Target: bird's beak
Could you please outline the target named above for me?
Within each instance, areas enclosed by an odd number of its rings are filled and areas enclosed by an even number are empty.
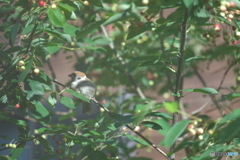
[[[73,73],[71,74],[67,75],[72,78],[73,77]]]

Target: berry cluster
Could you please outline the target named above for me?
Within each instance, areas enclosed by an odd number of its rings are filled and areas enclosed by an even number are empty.
[[[220,37],[222,37],[222,38],[226,43],[235,45],[238,44],[238,40],[240,35],[240,31],[236,30],[236,28],[233,23],[232,25],[232,20],[233,18],[237,19],[240,18],[240,10],[236,10],[237,5],[236,4],[234,1],[226,1],[224,0],[219,2],[219,1],[214,0],[210,2],[210,0],[205,0],[205,6],[206,10],[210,12],[213,15],[217,15],[222,17],[228,21],[228,23],[230,26],[230,28],[226,26],[219,24],[222,22],[218,22],[212,26],[212,28],[210,29],[202,35],[205,39],[215,45],[216,45],[216,39]],[[224,30],[221,28],[225,27]]]
[[[187,126],[187,130],[191,136],[193,136],[197,134],[198,135],[198,139],[201,140],[203,140],[203,137],[204,129],[200,127],[197,128],[198,122],[199,121],[194,121]]]
[[[8,148],[16,148],[18,146],[16,144],[8,143],[10,144],[6,144],[5,147]]]

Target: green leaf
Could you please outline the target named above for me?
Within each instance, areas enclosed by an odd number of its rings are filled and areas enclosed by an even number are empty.
[[[103,52],[107,52],[105,51],[107,50],[101,47],[87,46],[83,46],[85,47],[81,47],[81,49],[85,49],[96,50]]]
[[[72,36],[76,36],[76,31],[79,31],[80,29],[76,27],[69,24],[66,24],[64,27],[64,32]]]
[[[47,50],[49,54],[53,54],[60,50],[61,48],[62,47],[58,47],[62,45],[62,43],[56,43],[55,46],[49,45],[47,45]]]
[[[173,113],[177,112],[178,108],[178,103],[176,102],[165,102],[164,105],[165,108],[168,112]]]
[[[48,110],[40,103],[42,102],[36,101],[32,101],[33,106],[34,105],[33,107],[29,107],[29,108],[31,111],[33,115],[41,124],[45,126],[46,125],[48,124],[50,120],[50,116]]]
[[[18,33],[19,23],[17,23],[12,27],[10,35],[9,44],[12,46],[14,46],[15,41],[17,33]]]
[[[185,62],[189,62],[197,59],[205,59],[202,57],[191,57],[187,59],[186,58]]]
[[[114,114],[114,118],[118,121],[123,124],[128,124],[133,122],[134,120],[134,116],[130,115],[124,116],[118,114]]]
[[[222,98],[225,99],[232,100],[232,99],[240,97],[240,92],[236,92],[238,93],[233,93],[225,95],[222,95]]]
[[[71,41],[71,36],[67,34],[63,34],[63,33],[56,31],[58,30],[47,29],[49,28],[43,30],[43,31],[53,36],[63,40],[67,42],[71,42],[72,40]]]
[[[217,123],[221,125],[222,124],[227,123],[227,122],[235,119],[240,118],[240,109],[235,109],[237,110],[233,110],[232,113],[228,114],[221,119],[221,120]]]
[[[160,124],[163,129],[162,130],[158,130],[158,133],[159,131],[162,135],[166,136],[168,132],[168,131],[171,127],[171,126],[168,121],[167,121],[164,119],[157,119],[159,120],[154,120],[154,122]]]
[[[56,93],[51,93],[48,98],[48,103],[50,103],[53,107],[57,102],[56,97]]]
[[[193,4],[195,0],[183,0],[184,5],[188,8],[190,8]]]
[[[27,98],[30,99],[35,95],[44,95],[44,90],[40,82],[39,84],[39,81],[36,81],[29,79],[28,80],[29,83],[27,84],[29,85],[31,89],[30,91],[28,90],[24,91],[27,93]]]
[[[149,31],[147,30],[152,30],[150,29],[154,27],[150,25],[153,23],[146,22],[148,23],[139,22],[137,23],[142,23],[142,26],[136,26],[135,24],[130,26],[129,29],[129,33],[127,37],[127,40],[131,39],[143,33],[144,32]]]
[[[233,139],[233,138],[238,136],[239,134],[240,136],[240,127],[236,127],[239,126],[240,118],[238,118],[231,122],[224,128],[222,130],[220,133],[220,137],[219,138],[221,141],[221,143],[224,143],[229,141]]]
[[[171,148],[170,147],[184,131],[187,126],[191,121],[189,120],[183,120],[179,122],[172,127],[167,133],[165,138],[164,139],[164,144],[167,148]]]
[[[76,112],[72,112],[70,113],[60,117],[58,120],[61,121],[68,119],[75,116],[76,114]]]
[[[32,57],[30,57],[29,61],[28,59],[28,64],[26,65],[26,69],[23,71],[21,73],[18,77],[18,82],[23,82],[27,75],[31,69],[34,58]]]
[[[232,19],[236,26],[237,26],[238,30],[240,30],[240,21],[238,21],[234,19]]]
[[[72,12],[76,9],[75,8],[71,6],[66,3],[65,4],[63,0],[63,4],[62,2],[58,2],[57,4],[58,8],[59,6],[62,10]]]
[[[99,151],[92,151],[92,153],[91,151],[89,155],[88,153],[88,158],[91,160],[96,160],[96,158],[97,156],[97,159],[102,160],[108,160],[108,158],[103,152]]]
[[[30,33],[33,29],[34,27],[34,25],[30,25],[25,28],[23,30],[21,34],[24,34],[22,35]]]
[[[10,153],[11,155],[11,159],[13,160],[19,158],[19,156],[23,153],[24,149],[25,148],[13,148],[14,149],[11,149]]]
[[[122,20],[123,21],[129,18],[130,14],[128,11],[124,11],[123,13],[118,13],[107,19],[103,24],[104,25],[108,25],[115,22]]]
[[[102,35],[98,35],[92,38],[92,42],[93,40],[95,44],[98,45],[107,45],[111,43],[112,41],[110,38]]]
[[[90,103],[89,99],[81,94],[82,93],[79,93],[71,89],[67,89],[66,91],[75,97],[87,102]]]
[[[145,141],[141,139],[131,135],[127,134],[126,133],[126,137],[129,138],[129,139],[134,141],[140,144],[148,146],[150,145]]]
[[[52,154],[54,153],[54,149],[53,148],[49,142],[49,141],[41,137],[38,138],[38,139],[41,145],[43,145],[44,149],[48,151],[46,152],[50,152],[48,153]]]
[[[52,7],[48,7],[47,13],[50,20],[53,24],[54,25],[59,27],[63,27],[66,23],[66,19],[64,14],[62,12],[60,8],[58,7],[55,9],[50,8]]]
[[[218,93],[215,89],[211,88],[201,88],[191,89],[192,88],[183,90],[181,91],[185,92],[197,92],[209,94],[218,94]]]
[[[61,103],[68,108],[73,109],[77,108],[76,107],[74,102],[71,98],[67,97],[62,97],[60,100]]]
[[[153,112],[146,114],[145,117],[153,116],[154,117],[160,117],[165,118],[171,120],[172,118],[169,114],[165,113],[157,112]]]
[[[151,128],[155,130],[158,130],[163,129],[160,125],[154,122],[148,121],[143,121],[141,124],[149,128]]]
[[[80,31],[76,31],[76,37],[77,39],[82,38],[89,34],[89,33],[95,29],[98,29],[99,27],[105,20],[101,20],[99,21],[98,21],[91,23],[86,26]]]
[[[94,6],[103,7],[102,4],[103,3],[99,0],[88,0],[89,3]]]

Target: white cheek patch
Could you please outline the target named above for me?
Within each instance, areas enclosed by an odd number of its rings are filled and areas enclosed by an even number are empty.
[[[78,81],[73,81],[71,84],[71,88],[76,88],[78,84]]]
[[[81,80],[85,80],[86,78],[86,76],[85,76],[81,78]]]

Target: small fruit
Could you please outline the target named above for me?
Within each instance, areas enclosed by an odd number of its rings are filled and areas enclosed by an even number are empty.
[[[219,30],[220,32],[221,28],[219,24],[215,24],[214,26],[214,30],[218,32]]]
[[[229,18],[231,19],[234,18],[233,14],[229,14],[228,17]]]
[[[240,31],[237,31],[236,34],[236,36],[240,37]]]
[[[16,144],[12,144],[12,148],[16,148],[18,146]]]
[[[142,0],[142,4],[144,5],[148,5],[149,1],[150,0]]]
[[[187,130],[190,130],[194,128],[194,125],[191,123],[187,126]]]
[[[234,45],[237,45],[238,41],[236,40],[232,41],[233,46]]]
[[[196,133],[200,135],[203,134],[204,131],[203,128],[197,128],[196,131]]]
[[[38,68],[35,68],[34,71],[35,74],[38,75],[40,71]]]
[[[61,152],[62,151],[58,149],[57,148],[56,153],[60,154]]]
[[[214,132],[214,131],[210,129],[209,131],[208,129],[208,132],[211,136]]]
[[[192,124],[196,126],[198,123],[197,119],[196,121],[195,119],[192,123],[194,123]]]
[[[40,7],[44,7],[45,6],[45,2],[41,0],[41,1],[38,2],[38,3]]]
[[[199,135],[198,138],[200,141],[203,140],[203,135]]]
[[[20,71],[24,71],[26,69],[25,66],[21,66],[20,69]]]
[[[83,4],[85,5],[89,5],[89,2],[88,1],[84,1]]]
[[[194,129],[190,129],[189,132],[191,136],[196,135],[196,131]]]
[[[236,7],[236,3],[232,1],[230,1],[230,7],[235,8]]]
[[[226,12],[227,11],[227,7],[223,5],[222,6],[221,4],[220,9],[222,12]]]
[[[54,2],[51,6],[52,9],[56,9],[57,6]]]
[[[19,67],[20,66],[21,66],[25,64],[25,62],[21,60],[18,62]]]
[[[15,107],[17,109],[21,107],[20,104],[16,104]]]

